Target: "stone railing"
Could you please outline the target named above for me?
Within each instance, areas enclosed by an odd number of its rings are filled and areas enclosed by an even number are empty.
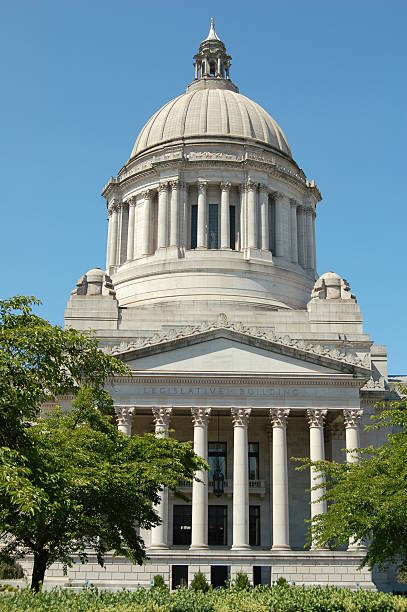
[[[265,493],[265,480],[256,479],[258,480],[249,480],[249,492],[252,494],[258,494],[264,497]],[[184,480],[180,480],[178,486],[180,491],[185,492],[192,491],[192,483]],[[233,479],[224,479],[224,492],[227,494],[233,494]],[[209,493],[211,493],[213,486],[213,481],[209,481],[208,485]]]

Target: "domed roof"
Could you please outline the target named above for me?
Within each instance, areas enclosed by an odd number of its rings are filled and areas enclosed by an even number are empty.
[[[287,140],[282,130],[276,122],[261,106],[243,95],[229,89],[216,88],[216,83],[212,81],[212,87],[193,90],[177,97],[166,104],[152,116],[141,131],[134,146],[131,157],[151,147],[174,140],[196,137],[210,138],[224,137],[253,140],[271,147],[290,157],[291,153]]]

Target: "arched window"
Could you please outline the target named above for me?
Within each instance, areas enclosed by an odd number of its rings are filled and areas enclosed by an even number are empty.
[[[210,64],[210,76],[215,76],[216,74],[216,65],[214,61],[211,61]]]

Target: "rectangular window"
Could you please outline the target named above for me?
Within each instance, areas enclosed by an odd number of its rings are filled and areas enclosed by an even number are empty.
[[[227,546],[227,506],[215,505],[208,505],[208,542],[209,546]]]
[[[192,509],[191,505],[173,505],[173,545],[191,545],[192,516]]]
[[[248,448],[248,456],[249,476],[249,480],[259,480],[259,443],[255,443],[249,443]]]
[[[219,249],[218,242],[218,204],[209,204],[209,212],[208,235],[208,249]]]
[[[208,447],[208,462],[210,466],[209,473],[209,480],[211,481],[213,478],[213,474],[218,464],[221,471],[225,478],[227,477],[227,466],[226,462],[227,454],[227,442],[209,442]]]
[[[230,207],[229,205],[230,227],[230,248],[235,251],[236,245],[236,215],[235,210],[236,210],[235,206],[231,205]]]
[[[249,505],[249,542],[250,546],[260,546],[260,506],[255,506]]]
[[[198,206],[196,205],[192,205],[191,208],[191,249],[196,249],[197,247],[197,226]]]
[[[188,587],[188,565],[172,565],[172,582],[171,580],[173,590],[179,587]]]

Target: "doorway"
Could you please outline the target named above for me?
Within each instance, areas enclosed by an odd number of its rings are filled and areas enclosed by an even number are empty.
[[[226,588],[227,584],[227,580],[229,579],[229,566],[215,565],[217,566],[211,566],[211,585],[215,588]]]

